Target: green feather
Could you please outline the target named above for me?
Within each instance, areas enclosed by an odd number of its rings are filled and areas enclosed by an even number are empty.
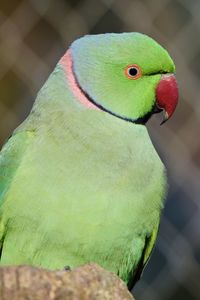
[[[67,81],[63,67],[59,63],[56,68],[39,94],[30,115],[14,134],[3,148],[0,158],[0,190],[1,204],[0,211],[1,221],[0,225],[1,235],[1,265],[14,264],[30,264],[52,269],[62,269],[66,264],[72,268],[88,262],[95,262],[119,275],[127,284],[132,282],[140,262],[144,265],[150,255],[157,233],[166,187],[165,169],[152,144],[145,126],[134,124],[118,118],[104,111],[88,109],[78,102]],[[155,75],[153,79],[147,80],[146,85],[152,85],[149,90],[151,94],[160,75]],[[140,99],[140,95],[134,94],[135,81],[132,89],[136,102]],[[99,86],[98,95],[102,94],[102,82]],[[128,85],[122,82],[121,89]],[[112,93],[110,99],[115,102]],[[116,94],[120,90],[116,86]],[[119,111],[121,106],[115,105]],[[146,106],[142,113],[146,114]],[[126,115],[126,109],[121,113]]]

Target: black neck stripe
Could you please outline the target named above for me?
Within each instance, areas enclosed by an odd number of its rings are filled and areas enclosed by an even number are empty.
[[[116,117],[132,123],[137,124],[145,125],[146,123],[150,118],[153,112],[153,110],[147,113],[142,117],[140,117],[136,119],[128,118],[117,114],[108,109],[107,109],[103,106],[94,101],[90,95],[84,90],[83,89],[78,81],[78,80],[75,73],[73,66],[72,67],[72,72],[74,76],[75,82],[78,87],[80,90],[88,100],[96,106],[103,111],[104,111]]]

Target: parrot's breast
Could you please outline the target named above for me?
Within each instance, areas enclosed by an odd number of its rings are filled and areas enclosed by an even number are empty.
[[[164,168],[150,141],[146,128],[140,125],[135,125],[116,118],[100,111],[85,111],[72,115],[59,114],[57,121],[57,127],[53,126],[56,120],[52,117],[47,127],[40,127],[28,147],[12,184],[7,194],[3,207],[3,221],[8,227],[2,254],[1,264],[22,264],[26,263],[53,269],[61,269],[66,265],[73,267],[89,262],[96,262],[108,269],[117,273],[126,281],[132,269],[137,266],[141,256],[146,236],[150,235],[154,228],[158,226],[160,213],[165,192],[165,183]],[[15,249],[12,253],[9,249]],[[67,125],[63,127],[65,121]]]

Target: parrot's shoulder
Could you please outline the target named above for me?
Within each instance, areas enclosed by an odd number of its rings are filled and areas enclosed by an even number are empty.
[[[2,208],[4,201],[6,198],[7,192],[9,192],[10,187],[14,181],[14,179],[17,173],[18,168],[19,168],[28,144],[30,140],[34,136],[34,132],[30,131],[23,131],[17,130],[8,140],[4,145],[0,153],[0,253],[2,250],[3,242],[6,231],[6,225],[2,218],[3,212]]]
[[[26,151],[26,149],[34,135],[35,135],[34,131],[17,130],[13,134],[4,145],[0,153],[0,206],[4,198],[5,194],[9,188],[10,184],[12,184],[13,179],[20,165]]]

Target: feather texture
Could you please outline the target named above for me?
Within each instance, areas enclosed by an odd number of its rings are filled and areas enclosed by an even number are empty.
[[[39,94],[30,115],[16,131],[3,148],[0,155],[0,207],[1,265],[10,264],[30,264],[52,269],[62,269],[66,264],[72,268],[88,262],[96,262],[107,269],[116,273],[130,285],[137,273],[139,263],[143,267],[149,257],[156,237],[160,219],[160,214],[165,196],[166,186],[165,169],[152,144],[145,126],[127,122],[99,109],[90,109],[78,101],[66,77],[66,71],[60,62]]]

